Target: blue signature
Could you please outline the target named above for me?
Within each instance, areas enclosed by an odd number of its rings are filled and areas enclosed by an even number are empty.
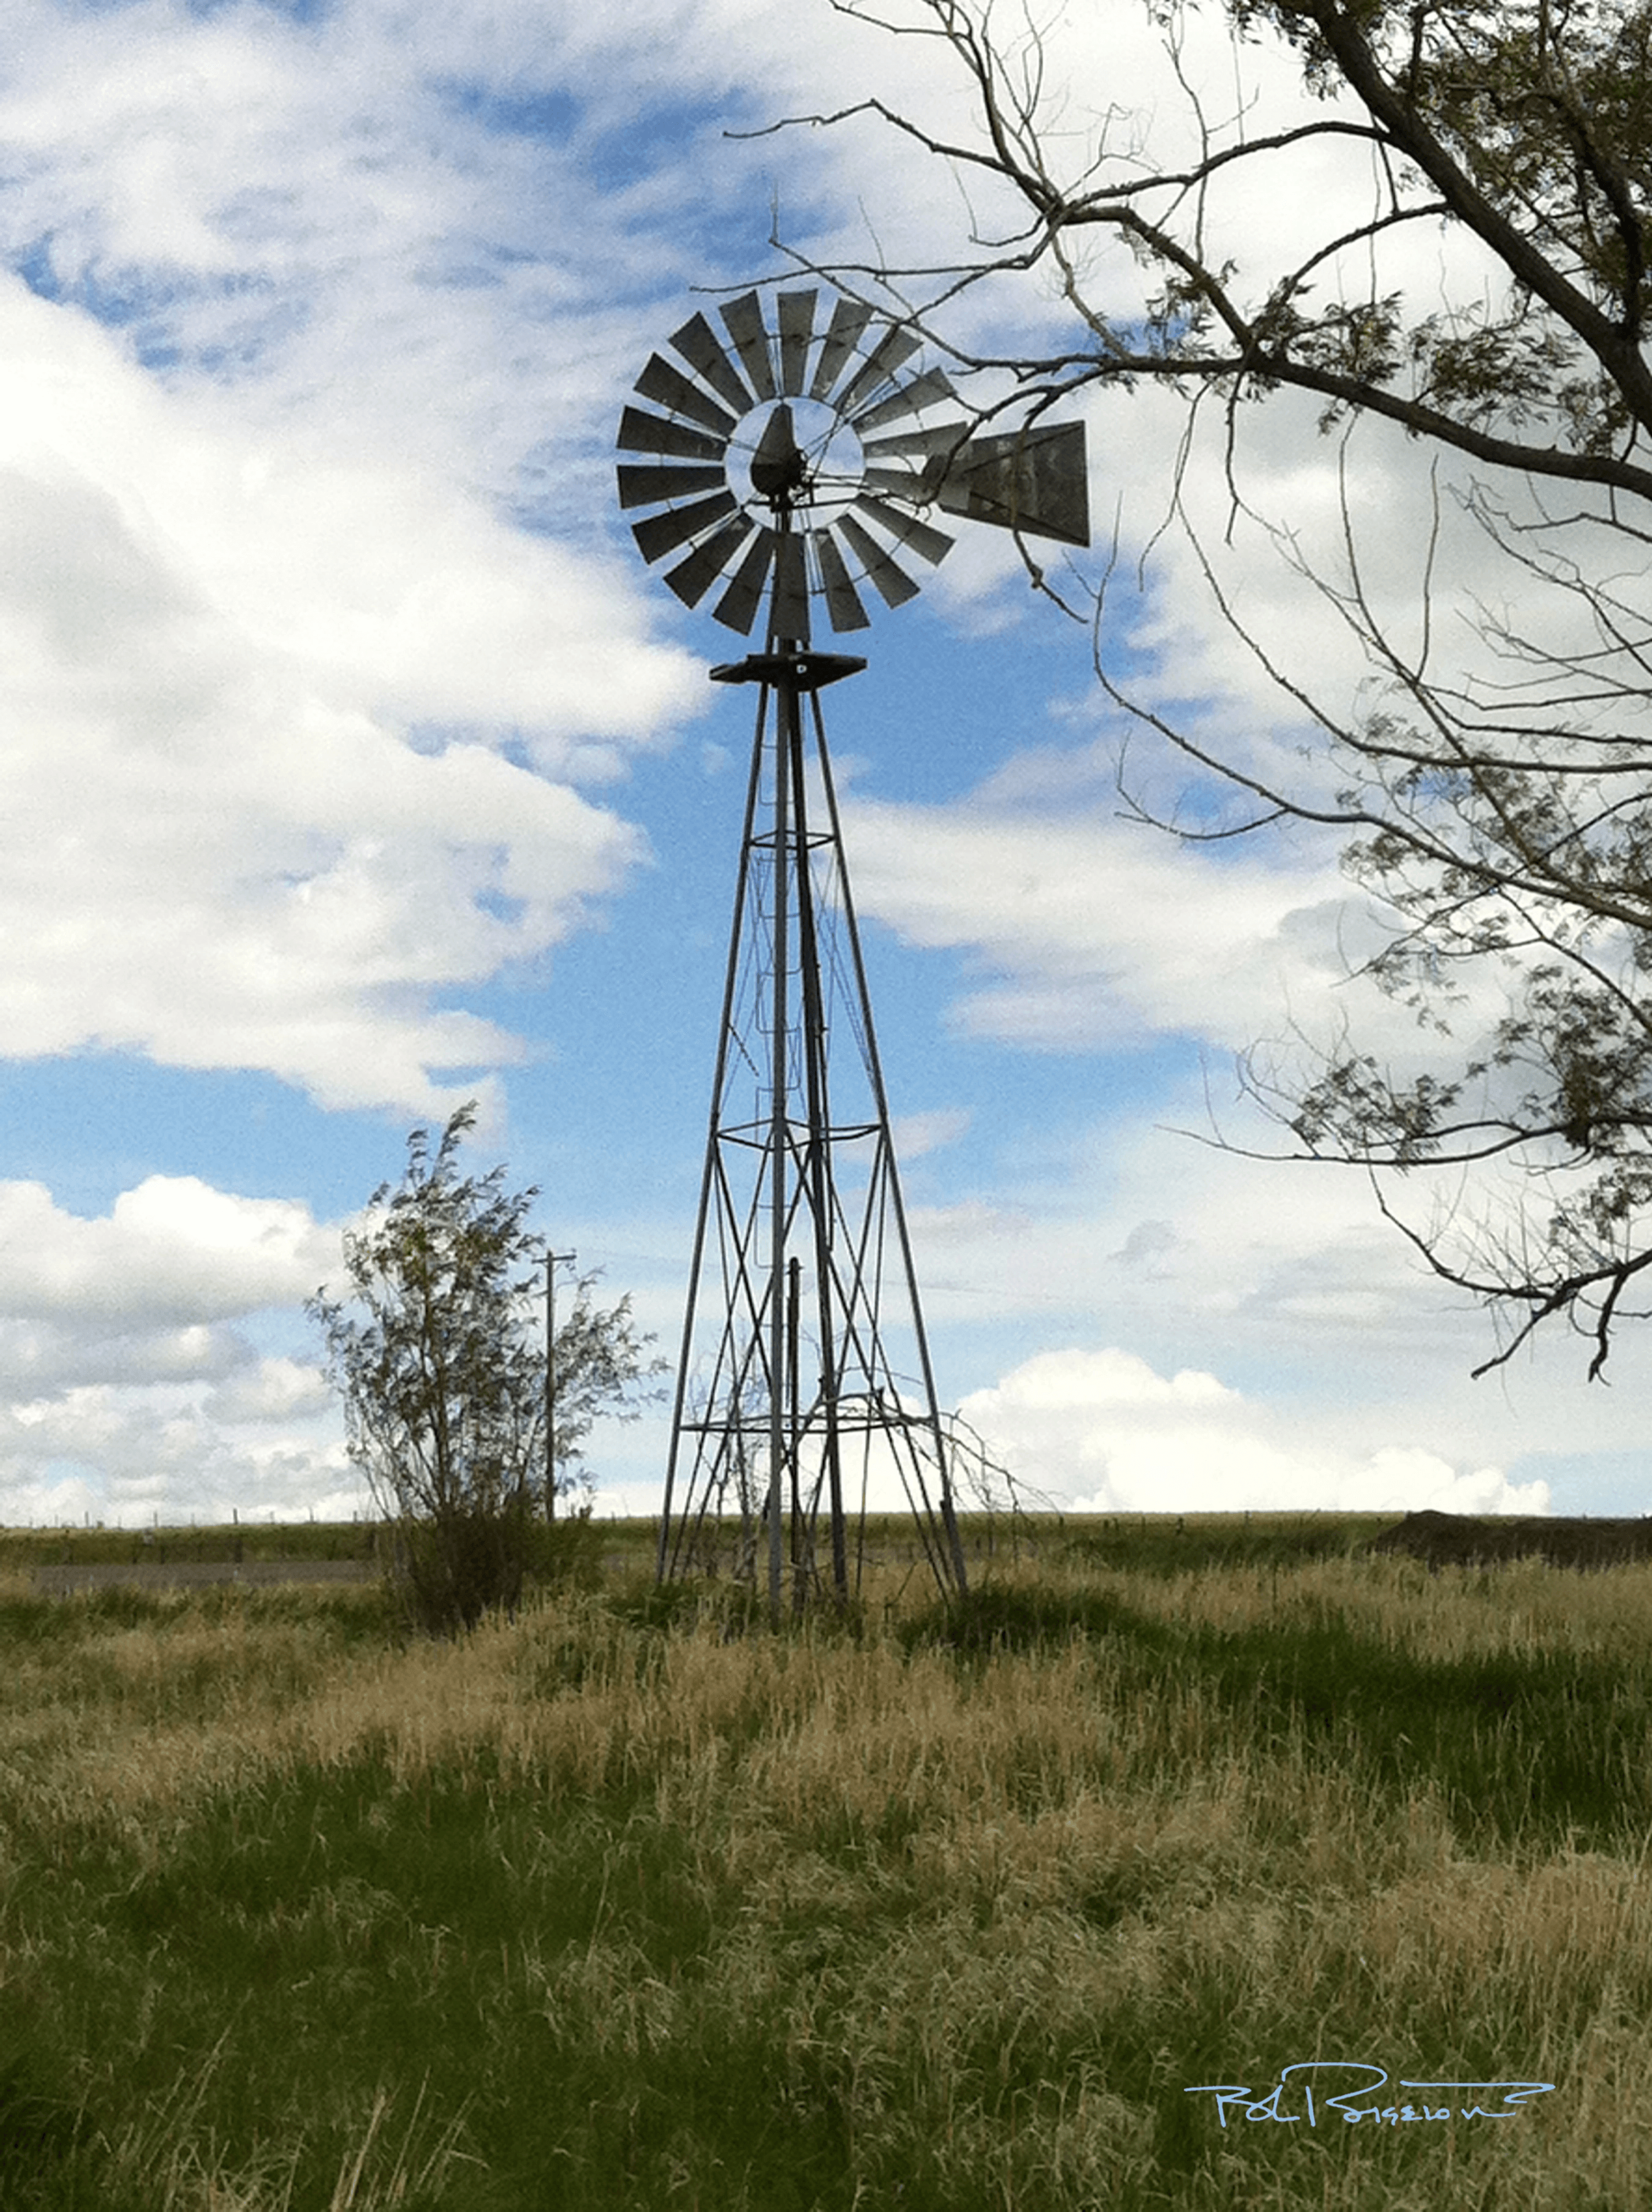
[[[1382,2105],[1379,2094],[1390,2079],[1385,2069],[1367,2063],[1322,2061],[1293,2063],[1282,2069],[1278,2081],[1268,2095],[1257,2100],[1247,2085],[1204,2084],[1187,2087],[1183,2094],[1215,2095],[1220,2125],[1228,2127],[1230,2106],[1240,2106],[1245,2120],[1295,2124],[1305,2117],[1310,2127],[1316,2127],[1321,2107],[1353,2124],[1367,2118],[1381,2125],[1450,2119],[1454,2102],[1413,2104],[1410,2100]],[[1395,2087],[1406,2091],[1473,2093],[1476,2101],[1455,2105],[1463,2119],[1513,2118],[1528,2099],[1553,2089],[1552,2082],[1519,2081],[1400,2080]],[[1299,2086],[1307,2111],[1281,2112],[1280,2100],[1287,2095],[1290,2076],[1298,2074],[1307,2076],[1327,2070],[1350,2072],[1367,2078],[1338,2094],[1315,2096],[1312,2081],[1305,2078]],[[1489,2106],[1478,2101],[1481,2094],[1502,2092],[1502,2101]]]

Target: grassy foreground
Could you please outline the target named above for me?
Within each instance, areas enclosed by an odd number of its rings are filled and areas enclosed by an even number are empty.
[[[403,1643],[375,1586],[36,1596],[21,1572],[0,1578],[0,2200],[23,2212],[1078,2212],[1084,2207],[1332,2208],[1340,2212],[1638,2207],[1652,2164],[1652,1568],[1579,1576],[1531,1564],[1479,1573],[1347,1556],[1347,1527],[1257,1519],[1253,1527],[1073,1524],[1016,1559],[1002,1543],[969,1607],[949,1619],[899,1559],[877,1571],[858,1619],[770,1631],[714,1593],[665,1593],[616,1571],[449,1645]],[[1247,2085],[1261,2100],[1287,2065],[1315,2058],[1368,2062],[1399,2079],[1553,2081],[1554,2091],[1503,2119],[1251,2121],[1188,2084]]]

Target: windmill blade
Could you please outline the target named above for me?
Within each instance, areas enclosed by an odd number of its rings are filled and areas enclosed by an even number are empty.
[[[838,404],[840,411],[852,418],[860,399],[872,396],[919,348],[921,341],[910,330],[900,325],[890,325],[861,369],[845,390]]]
[[[905,456],[926,459],[939,456],[950,458],[967,442],[968,428],[963,422],[926,427],[914,427],[888,435],[862,441],[862,453],[868,458]]]
[[[812,290],[779,294],[777,304],[780,354],[780,390],[785,398],[802,397],[808,353],[811,343],[817,291]]]
[[[926,406],[946,400],[957,400],[957,394],[944,372],[937,368],[912,378],[894,394],[847,417],[859,434],[920,410]]]
[[[775,570],[770,621],[771,634],[777,639],[805,644],[809,637],[809,592],[804,537],[789,531],[778,536],[775,550]]]
[[[652,356],[633,387],[643,396],[671,412],[687,416],[726,438],[734,430],[736,420],[657,353]]]
[[[744,514],[737,514],[723,526],[692,550],[683,560],[665,573],[664,580],[686,605],[694,608],[720,575],[753,527]]]
[[[756,616],[778,539],[777,532],[758,525],[754,539],[728,587],[713,611],[715,620],[744,635],[750,633]]]
[[[839,297],[836,302],[808,394],[811,399],[825,403],[847,360],[851,356],[872,315],[872,307],[858,301]]]
[[[713,490],[723,487],[726,476],[722,465],[673,466],[621,465],[617,470],[621,507],[625,508],[678,500],[691,493]]]
[[[835,541],[829,530],[811,533],[821,574],[831,625],[835,632],[842,633],[868,628],[871,623]]]
[[[916,582],[906,574],[851,514],[842,514],[837,525],[887,606],[892,610],[917,595],[920,588]]]
[[[758,296],[755,290],[722,306],[720,314],[735,343],[751,386],[760,402],[776,398],[772,350]]]
[[[936,504],[948,513],[1079,546],[1090,545],[1085,429],[1082,422],[1030,427],[1017,433],[968,440],[947,465],[935,493]]]
[[[932,565],[938,564],[955,541],[946,534],[920,521],[917,517],[896,509],[863,492],[855,501],[855,507],[870,516],[899,542]]]
[[[672,335],[670,343],[706,382],[732,408],[737,418],[750,410],[754,401],[703,314],[697,314]]]
[[[651,415],[641,410],[628,407],[623,410],[616,444],[621,450],[662,454],[691,459],[721,463],[726,449],[725,442],[682,424]]]
[[[710,498],[695,502],[688,507],[671,509],[633,526],[634,536],[646,560],[652,564],[667,552],[696,537],[736,510],[737,503],[732,494],[726,490]]]

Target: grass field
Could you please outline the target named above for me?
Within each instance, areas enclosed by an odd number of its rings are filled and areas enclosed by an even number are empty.
[[[651,1589],[643,1525],[607,1524],[588,1580],[453,1644],[407,1643],[379,1586],[36,1595],[27,1572],[57,1533],[14,1534],[0,1553],[0,2197],[17,2212],[515,2211],[1076,2212],[1086,2207],[1330,2208],[1340,2212],[1642,2207],[1652,2171],[1652,1569],[1445,1571],[1351,1552],[1379,1522],[1254,1519],[1067,1523],[973,1556],[977,1592],[949,1616],[887,1527],[857,1616],[770,1630],[720,1593]],[[1362,2061],[1408,2080],[1554,2082],[1505,2118],[1388,2120],[1247,2116],[1188,2085],[1246,2085],[1260,2103],[1288,2065]]]

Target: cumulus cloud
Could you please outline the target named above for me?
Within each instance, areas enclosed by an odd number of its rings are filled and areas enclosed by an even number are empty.
[[[295,1305],[339,1266],[338,1231],[292,1200],[251,1199],[216,1190],[195,1177],[153,1177],[118,1197],[106,1215],[89,1219],[61,1209],[39,1183],[0,1182],[0,1517],[12,1522],[161,1510],[173,1518],[258,1504],[304,1512],[325,1498],[355,1500],[358,1486],[343,1457],[336,1400],[315,1364],[258,1352],[249,1329],[258,1315]]]
[[[959,1410],[1011,1474],[1077,1512],[1325,1510],[1348,1511],[1444,1510],[1462,1513],[1545,1513],[1550,1509],[1546,1484],[1512,1485],[1498,1467],[1457,1468],[1424,1445],[1398,1441],[1355,1453],[1279,1433],[1278,1421],[1209,1373],[1188,1369],[1164,1377],[1132,1352],[1072,1348],[1035,1355],[988,1389],[969,1395]]]
[[[213,1391],[203,1407],[208,1419],[226,1425],[286,1422],[327,1412],[336,1402],[332,1388],[320,1367],[283,1357],[261,1358],[255,1368],[238,1373]]]
[[[153,1176],[117,1198],[109,1215],[89,1220],[58,1207],[46,1188],[36,1182],[0,1182],[0,1312],[15,1320],[71,1316],[78,1322],[185,1327],[300,1302],[339,1261],[337,1231],[317,1225],[305,1206],[293,1200],[247,1199],[217,1191],[197,1178]]]
[[[972,1117],[967,1109],[939,1109],[895,1117],[890,1127],[898,1159],[908,1163],[957,1143],[967,1132]]]
[[[520,1055],[520,1042],[468,1008],[467,994],[562,943],[647,855],[621,814],[585,795],[706,702],[699,666],[651,634],[665,613],[612,513],[611,443],[615,401],[659,335],[659,301],[717,272],[720,214],[744,241],[779,146],[740,147],[719,132],[798,106],[829,54],[950,115],[963,88],[931,85],[926,55],[843,18],[719,0],[613,15],[353,3],[308,22],[266,9],[202,11],[159,0],[90,15],[25,0],[0,75],[0,249],[27,277],[0,277],[0,712],[8,731],[0,820],[0,924],[11,947],[0,1003],[0,1053],[27,1056],[98,1042],[183,1066],[267,1069],[331,1108],[380,1104],[435,1114]],[[856,136],[815,132],[782,142],[815,222],[853,202]],[[903,210],[951,221],[951,187],[932,165],[900,155]],[[671,118],[655,142],[643,125],[655,105]]]
[[[320,11],[152,0],[97,9],[18,0],[0,82],[0,1056],[113,1046],[181,1066],[267,1069],[325,1105],[440,1113],[524,1050],[478,1004],[487,981],[553,954],[649,863],[626,805],[626,769],[707,702],[700,660],[665,641],[681,612],[636,562],[611,499],[616,400],[695,283],[752,274],[774,185],[789,234],[824,258],[864,258],[871,224],[896,259],[947,259],[972,218],[954,178],[871,123],[737,144],[722,131],[877,90],[950,137],[964,128],[965,89],[923,41],[773,0],[641,0],[623,9],[351,0]],[[1327,1445],[1324,1480],[1418,1486],[1487,1463],[1437,1380],[1467,1365],[1466,1329],[1442,1325],[1356,1192],[1225,1175],[1100,1119],[1053,1196],[1010,1174],[914,1218],[935,1315],[1040,1320],[1038,1341],[1133,1344],[1165,1392],[1101,1408],[1150,1442],[1180,1425],[1288,1490],[1312,1455],[1245,1396],[1180,1396],[1260,1346],[1353,1373],[1401,1355],[1431,1378],[1427,1406]],[[1193,859],[1110,819],[1113,729],[1068,698],[1058,738],[950,808],[851,807],[859,902],[917,944],[959,951],[974,968],[959,1025],[1011,1048],[1102,1051],[1170,1034],[1242,1046],[1291,1013],[1334,1020],[1358,934],[1328,850]],[[67,1216],[38,1185],[0,1188],[0,1510],[159,1498],[317,1504],[352,1492],[319,1377],[299,1358],[263,1357],[251,1317],[295,1303],[337,1263],[330,1231],[306,1212],[173,1178],[143,1182],[98,1221]],[[1179,417],[1142,392],[1093,405],[1097,509],[1122,549],[1107,638],[1134,651],[1143,687],[1242,757],[1278,763],[1302,729],[1215,611],[1193,551],[1172,535],[1139,598],[1123,578],[1163,517]],[[1184,488],[1247,620],[1343,697],[1363,673],[1357,651],[1263,529],[1242,515],[1226,550],[1224,472],[1201,448]],[[1120,98],[1170,151],[1187,119],[1145,8],[1072,9],[1050,31],[1075,126]],[[1339,544],[1343,479],[1309,411],[1282,403],[1242,419],[1247,489],[1316,559]],[[1417,611],[1410,551],[1430,516],[1424,454],[1381,434],[1355,448],[1350,485],[1376,603],[1402,623]],[[1217,10],[1192,13],[1183,59],[1214,115],[1253,88],[1256,129],[1301,100],[1297,64],[1265,42],[1233,55]],[[1010,627],[1027,595],[1008,541],[985,531],[962,538],[927,595],[956,622]],[[989,351],[1064,325],[1063,303],[1014,285],[961,298],[946,327]],[[1236,211],[1243,245],[1288,254],[1291,227],[1360,199],[1361,176],[1341,168]],[[904,1157],[966,1152],[962,1116],[933,1113],[900,1128]],[[1108,307],[1127,306],[1136,272],[1124,255],[1096,275]],[[1076,1380],[1062,1451],[1097,1434]],[[1211,1340],[1189,1365],[1169,1340],[1189,1319]]]
[[[635,831],[570,787],[612,778],[631,748],[704,700],[696,669],[647,635],[655,596],[614,532],[607,460],[614,398],[659,331],[652,181],[677,195],[699,130],[788,111],[825,59],[949,132],[961,126],[967,88],[917,40],[892,40],[849,19],[714,0],[617,16],[352,4],[310,24],[257,9],[202,15],[163,1],[87,17],[34,0],[0,87],[0,141],[13,155],[0,234],[32,279],[0,285],[0,707],[9,725],[8,981],[0,996],[0,1050],[31,1054],[97,1041],[184,1066],[268,1068],[331,1107],[388,1103],[428,1114],[453,1102],[453,1070],[507,1066],[520,1046],[463,1003],[469,988],[559,944],[643,857]],[[1033,1043],[1108,1035],[1134,939],[1098,943],[1078,906],[1096,858],[1130,877],[1126,854],[1048,848],[1037,895],[990,898],[972,942],[1005,978],[971,997],[965,1018],[981,1030]],[[1254,998],[1274,966],[1317,973],[1333,925],[1332,891],[1235,871],[1206,886]],[[766,161],[799,179],[823,252],[871,150],[859,129],[721,148],[700,205],[732,204]],[[1166,64],[1145,10],[1054,30],[1053,66],[1086,83],[1103,61],[1148,100]],[[925,823],[930,865],[976,887],[1017,883],[1029,858],[1011,822]],[[878,164],[914,246],[950,235],[959,211],[944,168],[882,137]],[[623,185],[593,189],[610,139],[670,83],[675,127]],[[1163,954],[1144,989],[1191,1021],[1232,979],[1191,949],[1178,980]],[[898,914],[928,942],[961,941],[935,884],[916,871]],[[1108,462],[1121,492],[1155,483],[1169,417]],[[1195,26],[1194,70],[1218,68],[1228,49]],[[1282,94],[1294,74],[1266,50],[1247,60]],[[669,234],[685,262],[707,245],[680,212]]]
[[[222,1324],[189,1323],[173,1328],[157,1328],[88,1316],[58,1322],[0,1320],[0,1391],[19,1402],[43,1407],[70,1389],[91,1385],[145,1388],[157,1382],[208,1380],[235,1373],[250,1357],[250,1346],[243,1333]]]
[[[1084,769],[1075,763],[1068,802],[1003,804],[991,790],[944,806],[895,805],[858,799],[847,809],[859,905],[918,945],[962,949],[993,980],[962,994],[956,1017],[965,1031],[1036,1048],[1087,1051],[1177,1032],[1239,1048],[1279,1019],[1281,1006],[1319,1014],[1347,982],[1346,888],[1331,854],[1305,863],[1276,853],[1215,861],[1179,853],[1169,842],[1084,804]]]
[[[9,739],[0,760],[0,922],[12,947],[0,988],[0,1052],[27,1056],[94,1043],[140,1050],[176,1066],[262,1068],[304,1086],[322,1103],[439,1109],[456,1095],[441,1071],[508,1063],[519,1043],[450,1000],[512,962],[544,954],[643,858],[643,840],[616,814],[499,749],[507,730],[520,729],[556,769],[572,742],[653,720],[682,676],[673,656],[639,653],[629,696],[601,647],[604,603],[566,554],[487,520],[477,504],[396,471],[288,465],[249,493],[234,441],[198,435],[100,332],[0,282],[0,702]],[[414,741],[422,731],[459,720],[495,736]]]
[[[449,12],[342,9],[315,27],[252,8],[203,16],[161,1],[91,18],[49,4],[26,5],[0,76],[0,244],[29,278],[0,277],[0,707],[6,725],[0,911],[10,949],[0,1006],[0,1052],[27,1056],[98,1042],[180,1066],[265,1068],[324,1103],[439,1111],[459,1096],[453,1071],[508,1066],[520,1042],[466,1008],[468,991],[560,944],[645,858],[644,840],[610,807],[583,795],[704,701],[700,669],[648,633],[658,616],[641,565],[615,544],[608,465],[589,449],[598,404],[605,431],[641,345],[629,316],[660,274],[625,278],[629,211],[592,189],[575,94],[564,144],[533,125],[533,99],[558,89],[541,23],[475,21],[467,74]]]
[[[1368,1183],[1357,1172],[1235,1156],[1175,1133],[1202,1123],[1206,1103],[1196,1078],[1153,1095],[1154,1127],[1106,1106],[1046,1133],[1035,1157],[1017,1146],[990,1163],[990,1174],[947,1204],[909,1206],[912,1240],[945,1401],[962,1404],[1039,1349],[1124,1347],[1163,1383],[1184,1374],[1213,1376],[1266,1416],[1239,1422],[1236,1442],[1266,1444],[1269,1486],[1296,1498],[1303,1468],[1324,1470],[1323,1504],[1357,1472],[1368,1495],[1379,1449],[1423,1449],[1457,1476],[1497,1467],[1518,1490],[1544,1455],[1644,1452],[1640,1416],[1652,1350],[1631,1334],[1614,1354],[1616,1388],[1588,1383],[1576,1341],[1556,1335],[1476,1382],[1470,1374],[1499,1341],[1486,1313],[1428,1274],[1401,1238],[1374,1215]],[[1433,1189],[1400,1188],[1394,1200],[1426,1222]],[[1063,1430],[1060,1466],[1069,1466],[1077,1441]],[[1092,1494],[1095,1484],[1062,1482],[1060,1495]]]
[[[297,1519],[313,1510],[319,1517],[347,1517],[362,1504],[361,1486],[337,1438],[299,1419],[272,1419],[258,1429],[220,1423],[193,1393],[155,1386],[143,1390],[88,1383],[33,1404],[0,1407],[0,1518],[9,1523],[90,1519],[134,1522],[228,1519],[233,1510]]]

